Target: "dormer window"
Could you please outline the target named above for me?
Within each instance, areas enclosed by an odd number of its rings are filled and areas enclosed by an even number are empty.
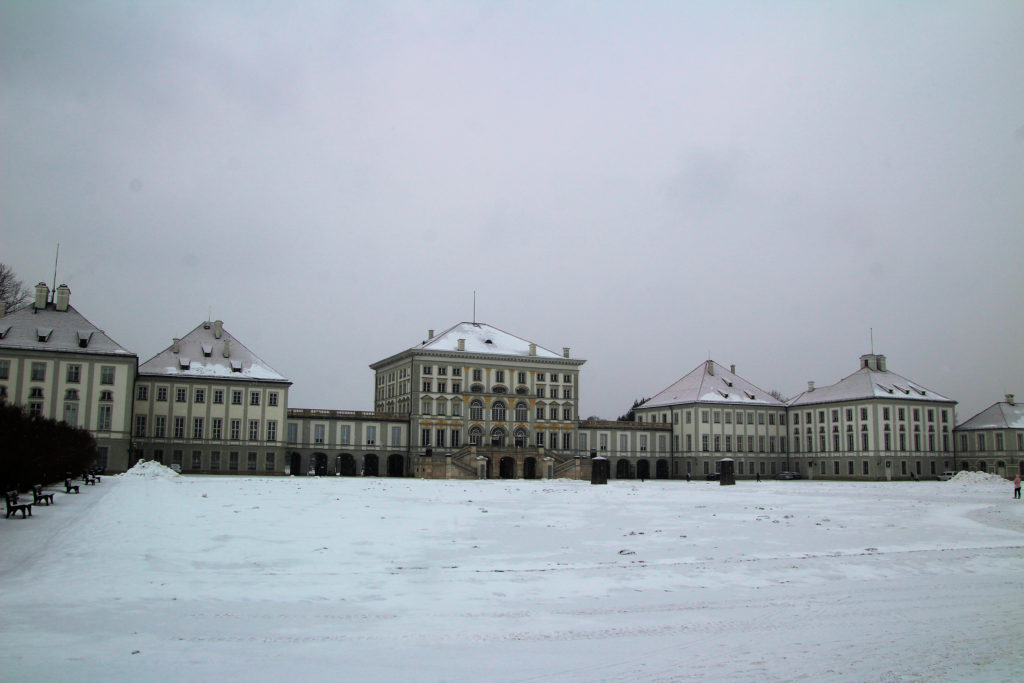
[[[40,342],[47,342],[52,334],[53,330],[52,328],[43,328],[39,327],[36,332],[37,336],[37,340]]]
[[[87,348],[92,336],[93,332],[90,330],[78,330],[77,332],[78,344],[79,348]]]
[[[191,363],[190,359],[183,357],[179,357],[179,365],[181,370],[188,371],[190,368],[190,363]]]
[[[211,357],[212,353],[212,349],[213,347],[212,343],[202,343],[202,352],[204,357]]]
[[[11,328],[11,325],[8,325],[4,326],[0,326],[0,339],[2,339],[6,337],[9,332]]]
[[[242,369],[242,362],[239,360],[232,360],[231,363],[232,373],[241,373]]]

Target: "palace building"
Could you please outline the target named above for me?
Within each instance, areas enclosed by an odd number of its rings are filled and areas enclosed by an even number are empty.
[[[888,480],[930,478],[947,471],[970,468],[1011,476],[1024,470],[1024,413],[1011,395],[956,427],[956,402],[888,369],[884,354],[864,354],[857,371],[829,386],[814,387],[785,402],[710,358],[634,409],[633,421],[580,420],[583,359],[572,357],[569,346],[557,352],[482,322],[462,322],[369,365],[373,372],[373,411],[290,407],[288,398],[291,382],[225,329],[222,321],[205,321],[144,363],[71,307],[66,284],[52,292],[40,282],[31,305],[10,314],[0,305],[0,400],[23,406],[29,414],[58,419],[89,429],[97,440],[100,467],[109,472],[122,472],[140,459],[153,459],[189,473],[450,478],[589,478],[592,456],[608,458],[613,479],[712,477],[725,457],[734,461],[737,478],[769,477],[788,470],[809,478]]]

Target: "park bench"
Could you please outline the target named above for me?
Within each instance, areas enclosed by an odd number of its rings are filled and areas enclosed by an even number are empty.
[[[70,494],[71,493],[79,493],[79,485],[75,485],[71,484],[71,480],[69,476],[65,480],[66,493]]]
[[[40,504],[51,505],[54,501],[54,494],[52,493],[43,492],[42,485],[33,485],[33,504]]]
[[[92,475],[87,472],[83,472],[81,476],[82,481],[87,485],[95,485],[97,480]]]
[[[9,518],[18,511],[21,511],[22,517],[31,516],[31,512],[32,504],[26,503],[19,503],[18,497],[19,498],[17,490],[7,491],[5,495],[7,510],[6,518]]]

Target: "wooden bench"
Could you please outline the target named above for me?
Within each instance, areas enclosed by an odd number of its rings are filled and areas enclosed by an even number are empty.
[[[42,485],[33,485],[33,504],[41,504],[50,505],[54,503],[54,495],[56,494],[43,492]]]
[[[5,496],[7,509],[6,517],[9,518],[18,511],[21,511],[22,517],[31,516],[31,512],[32,504],[26,503],[19,503],[18,498],[18,492],[15,490],[6,492]]]
[[[91,475],[87,471],[80,476],[85,485],[96,485],[96,479]]]
[[[75,485],[71,484],[71,480],[69,476],[65,481],[66,493],[70,494],[71,493],[75,493],[75,494],[79,493],[79,485]]]

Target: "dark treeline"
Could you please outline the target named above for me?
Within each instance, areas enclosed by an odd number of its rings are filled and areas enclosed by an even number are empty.
[[[70,426],[52,419],[28,416],[22,408],[3,402],[0,406],[0,491],[18,490],[25,491],[35,484],[49,484],[63,479],[67,473],[79,474],[87,470],[97,459],[96,441],[87,430]]]

